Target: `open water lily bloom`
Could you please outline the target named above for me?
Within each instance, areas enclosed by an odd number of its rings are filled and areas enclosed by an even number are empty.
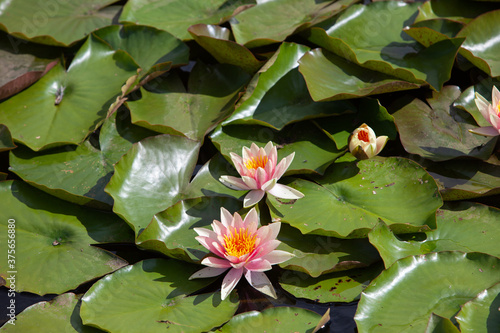
[[[363,124],[355,130],[351,135],[349,139],[349,149],[353,156],[361,160],[370,158],[374,156],[378,155],[385,145],[388,140],[388,136],[382,136],[376,137],[375,133],[367,124]]]
[[[193,274],[189,279],[217,276],[228,271],[223,280],[221,291],[224,300],[234,288],[242,276],[256,289],[272,297],[276,298],[275,290],[264,272],[271,269],[273,264],[279,264],[293,257],[291,253],[275,249],[281,243],[276,238],[279,232],[281,224],[277,222],[258,228],[258,217],[255,207],[251,209],[243,220],[237,212],[233,215],[224,208],[221,208],[221,221],[214,220],[211,226],[213,230],[202,228],[193,228],[198,235],[196,239],[215,256],[209,256],[203,259],[201,263],[207,267]]]
[[[221,176],[219,180],[228,187],[237,190],[251,190],[244,198],[244,207],[250,207],[260,201],[266,192],[276,197],[284,199],[298,199],[304,196],[301,192],[288,186],[277,183],[293,161],[295,152],[284,158],[277,164],[277,148],[269,141],[264,148],[260,148],[253,142],[250,148],[243,147],[242,152],[242,156],[232,153],[230,155],[236,169],[241,176],[241,178],[230,176]]]
[[[469,131],[475,134],[486,136],[496,136],[500,135],[500,93],[498,89],[493,85],[492,94],[492,103],[490,104],[484,97],[477,93],[476,94],[475,103],[482,115],[492,126],[481,127],[474,129],[470,129]]]

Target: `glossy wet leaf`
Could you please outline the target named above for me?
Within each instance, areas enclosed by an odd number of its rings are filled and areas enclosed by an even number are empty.
[[[223,207],[233,213],[241,208],[241,201],[229,198],[211,197],[200,197],[202,198],[192,199],[182,201],[155,215],[153,219],[146,229],[141,233],[136,242],[141,248],[158,251],[170,257],[186,261],[195,262],[201,260],[209,251],[204,247],[194,238],[199,235],[192,229],[201,227],[211,230],[210,224],[215,220],[220,221],[221,217],[220,208]]]
[[[12,35],[21,38],[30,40],[37,43],[62,46],[68,46],[82,39],[94,30],[98,28],[112,24],[112,20],[121,8],[120,6],[108,6],[118,1],[114,0],[94,0],[82,2],[61,1],[41,2],[35,0],[21,1],[16,1],[2,0],[0,3],[1,12],[0,13],[0,29],[7,31]]]
[[[160,77],[150,83],[150,90],[141,89],[142,98],[136,101],[128,102],[127,105],[131,111],[133,123],[163,133],[181,134],[193,140],[202,141],[205,135],[234,110],[234,105],[240,91],[249,80],[249,75],[239,68],[229,65],[218,65],[210,66],[198,63],[193,69],[189,78],[188,86],[186,90],[182,81],[177,75],[173,74],[166,77]]]
[[[16,291],[26,291],[41,295],[49,293],[61,293],[76,288],[81,284],[111,272],[127,264],[124,260],[107,251],[90,245],[95,244],[115,242],[130,242],[133,238],[125,223],[114,215],[78,206],[53,197],[19,181],[5,181],[0,183],[0,194],[3,205],[10,208],[2,210],[0,224],[0,242],[2,251],[7,254],[9,237],[7,232],[9,219],[15,220],[15,243],[10,241],[10,245],[15,244],[15,261],[14,266],[1,265],[0,270],[1,277],[5,278],[9,276],[8,271],[14,270],[23,273],[16,275],[15,286]]]
[[[338,1],[327,8],[325,2],[319,2],[312,0],[273,0],[269,1],[264,1],[238,14],[230,21],[232,29],[236,42],[251,48],[284,41],[288,36],[313,24],[336,14],[355,1],[349,0]]]
[[[10,333],[19,332],[63,332],[94,333],[104,332],[95,328],[83,325],[79,315],[81,303],[80,300],[81,295],[76,295],[72,293],[67,293],[58,296],[50,301],[39,302],[27,308],[16,316],[15,325],[6,324],[0,330],[0,332]]]
[[[328,22],[305,33],[307,38],[318,45],[336,54],[365,68],[386,74],[413,83],[421,84],[429,83],[432,88],[439,90],[445,82],[449,79],[456,54],[463,39],[444,40],[436,43],[426,48],[402,32],[402,29],[410,24],[418,9],[419,3],[405,3],[390,1],[388,2],[375,2],[368,5],[357,4],[350,7],[342,13],[333,25]],[[430,57],[433,61],[429,62]]]
[[[338,302],[351,302],[359,299],[361,293],[376,276],[378,276],[383,269],[382,265],[376,264],[366,268],[360,268],[330,273],[314,278],[304,273],[285,270],[279,280],[280,286],[297,298],[304,298],[321,303]]]
[[[104,190],[114,171],[114,164],[131,148],[133,143],[137,142],[144,138],[156,134],[141,127],[130,125],[130,116],[122,111],[117,118],[116,113],[105,121],[100,131],[99,140],[99,145],[87,140],[78,147],[68,146],[52,149],[46,153],[34,152],[27,148],[22,146],[12,152],[10,156],[11,170],[32,185],[62,199],[77,203],[110,209],[114,201]]]
[[[230,161],[230,151],[241,156],[243,146],[250,147],[253,141],[260,147],[264,147],[270,141],[279,146],[278,153],[278,159],[280,160],[295,151],[295,157],[287,171],[287,175],[301,173],[314,173],[323,174],[328,166],[336,159],[345,153],[337,148],[334,141],[325,133],[311,122],[301,122],[303,123],[292,124],[280,132],[275,131],[267,127],[260,126],[238,125],[234,125],[220,127],[210,135],[213,143],[217,145],[221,153]]]
[[[480,253],[441,252],[424,255],[406,257],[396,262],[372,281],[362,294],[355,317],[355,321],[360,332],[399,332],[403,330],[407,332],[423,332],[427,325],[431,313],[447,318],[452,318],[464,303],[474,298],[478,293],[500,281],[500,259]]]
[[[449,318],[445,318],[441,316],[431,313],[425,332],[426,333],[461,333],[458,329],[454,324]]]
[[[300,120],[344,113],[349,108],[349,104],[338,102],[327,102],[317,103],[312,100],[303,77],[298,70],[299,60],[309,49],[307,46],[291,43],[283,43],[275,55],[268,62],[265,66],[265,71],[259,71],[253,80],[258,80],[254,89],[250,89],[242,98],[242,102],[238,106],[236,110],[223,124],[257,124],[271,127],[280,130],[286,125]]]
[[[238,301],[233,294],[225,300],[221,301],[220,292],[187,296],[211,283],[214,279],[202,279],[188,280],[189,276],[201,267],[173,260],[157,259],[149,259],[124,268],[102,279],[92,286],[82,299],[82,306],[80,314],[84,324],[89,325],[113,332],[165,332],[166,330],[174,332],[195,332],[206,331],[221,325],[232,317],[238,306]]]
[[[115,166],[115,172],[105,190],[114,200],[113,210],[127,221],[137,235],[148,225],[155,214],[164,210],[182,199],[182,193],[188,184],[197,160],[200,144],[184,137],[169,135],[159,135],[159,136],[147,138],[133,145],[129,151]]]
[[[304,198],[289,202],[269,196],[267,201],[273,217],[290,224],[305,234],[309,233],[344,238],[358,238],[366,236],[369,230],[377,224],[380,218],[398,232],[412,232],[418,230],[427,230],[435,227],[435,212],[442,204],[436,184],[426,171],[414,162],[400,158],[388,158],[384,159],[372,159],[355,162],[339,162],[330,167],[324,177],[317,177],[314,182],[299,179],[287,184],[305,194]]]
[[[235,316],[218,331],[223,332],[246,332],[250,327],[252,332],[258,333],[262,333],[274,331],[285,332],[308,332],[313,330],[321,319],[321,315],[315,312],[301,308],[289,307],[277,307],[265,309],[261,312],[255,311],[251,311],[239,314]]]
[[[496,38],[500,33],[500,29],[496,23],[500,18],[500,11],[496,10],[484,14],[476,18],[461,30],[457,36],[466,37],[466,39],[462,46],[460,53],[476,66],[493,77],[500,75],[500,62],[496,56],[500,50],[500,43]]]
[[[426,103],[416,98],[393,114],[400,135],[401,141],[406,151],[413,154],[417,154],[433,161],[442,161],[463,156],[468,156],[483,159],[489,158],[496,142],[496,138],[486,137],[470,133],[469,129],[475,128],[475,122],[469,114],[451,105],[460,95],[460,89],[456,86],[447,86],[439,93],[433,92],[432,98],[428,98]]]
[[[479,1],[471,2],[467,0],[432,0],[424,2],[419,8],[419,13],[415,21],[418,22],[425,20],[438,19],[444,18],[464,23],[468,23],[474,18],[488,11],[497,9],[496,5],[487,1]]]
[[[250,74],[254,73],[263,65],[263,61],[257,59],[249,49],[229,39],[231,33],[229,29],[215,25],[198,24],[191,26],[188,30],[189,32],[196,42],[212,55],[218,62],[238,66]]]
[[[0,152],[6,151],[9,150],[16,148],[16,145],[13,143],[11,134],[7,127],[4,125],[0,125]]]
[[[279,265],[280,267],[305,273],[313,277],[317,277],[330,272],[347,270],[357,267],[366,267],[380,259],[378,253],[374,247],[370,245],[367,239],[354,239],[350,240],[314,235],[304,235],[298,230],[287,224],[282,224],[278,238],[282,242],[277,249],[293,253],[294,257]]]
[[[448,251],[481,252],[500,258],[500,251],[498,247],[497,240],[500,235],[500,227],[497,222],[500,218],[500,210],[495,208],[471,203],[449,203],[437,212],[437,229],[426,232],[426,239],[422,241],[401,241],[395,237],[385,224],[380,223],[370,232],[369,237],[370,241],[378,250],[384,261],[386,267],[390,267],[396,260],[412,255],[425,254],[432,252]]]
[[[0,122],[8,126],[14,139],[35,150],[67,144],[77,144],[81,142],[101,123],[105,116],[109,106],[123,84],[128,78],[136,73],[136,65],[130,57],[122,51],[112,51],[109,46],[91,36],[80,49],[67,70],[59,63],[35,84],[22,92],[2,103],[2,113],[0,113]]]
[[[364,68],[323,49],[318,48],[308,52],[299,60],[300,65],[299,69],[305,80],[309,91],[314,101],[326,101],[346,99],[391,92],[418,88],[419,84],[404,81],[398,78],[378,72]]]
[[[193,25],[202,23],[207,24],[217,24],[228,19],[239,6],[250,4],[255,4],[255,1],[249,0],[238,0],[234,1],[220,0],[196,0],[192,1],[176,0],[161,1],[157,0],[133,0],[127,2],[120,17],[120,23],[127,22],[144,25],[149,25],[168,32],[180,39],[192,39],[187,29]]]
[[[187,64],[189,55],[189,50],[187,46],[179,40],[167,32],[146,26],[134,25],[126,25],[122,26],[112,25],[99,30],[93,33],[98,37],[104,40],[111,45],[114,50],[120,49],[129,53],[143,71],[140,75],[144,75],[154,65],[163,63],[167,63],[173,66],[183,64]]]
[[[464,304],[457,316],[457,321],[459,324],[462,333],[483,332],[493,332],[500,327],[500,301],[500,283],[479,293],[476,298]]]

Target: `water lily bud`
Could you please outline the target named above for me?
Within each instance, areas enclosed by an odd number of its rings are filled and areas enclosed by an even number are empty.
[[[476,92],[475,104],[484,118],[492,125],[490,126],[480,127],[473,129],[468,130],[475,134],[486,136],[496,136],[500,135],[500,93],[498,89],[493,85],[492,94],[492,103],[490,103],[482,96]]]
[[[363,124],[355,130],[351,135],[349,139],[349,149],[352,155],[361,160],[370,158],[377,155],[383,148],[388,140],[387,136],[376,137],[375,133],[367,124]]]

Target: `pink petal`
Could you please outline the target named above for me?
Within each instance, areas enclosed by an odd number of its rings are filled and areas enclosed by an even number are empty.
[[[260,258],[267,260],[272,265],[281,263],[286,261],[294,257],[295,256],[291,253],[285,251],[279,250],[275,250]]]
[[[276,184],[277,183],[277,179],[276,178],[272,178],[261,186],[261,190],[267,192],[273,188]]]
[[[275,291],[271,283],[265,274],[266,273],[254,271],[248,271],[248,269],[245,273],[245,277],[247,280],[253,287],[261,292],[274,298],[277,298]]]
[[[243,160],[240,156],[236,154],[231,152],[230,155],[232,161],[236,169],[240,175],[244,172],[245,169]]]
[[[241,278],[243,271],[242,269],[236,269],[232,268],[226,275],[223,280],[222,284],[221,295],[222,300],[224,300],[234,288],[238,282]]]
[[[214,220],[212,224],[211,223],[212,228],[217,235],[217,239],[219,239],[219,236],[224,235],[227,233],[227,227],[223,224],[220,222],[216,220]]]
[[[228,227],[227,226],[231,225],[233,219],[233,215],[226,209],[223,207],[222,206],[220,210],[221,214],[221,222],[224,226]]]
[[[295,155],[295,152],[293,152],[293,153],[282,159],[276,167],[274,174],[272,176],[273,178],[280,179],[289,167],[293,160]]]
[[[500,93],[496,86],[493,86],[492,91],[492,105],[495,109],[496,112],[498,105],[500,101]]]
[[[239,229],[244,227],[244,224],[241,217],[238,213],[235,212],[231,226],[235,229]]]
[[[260,258],[261,258],[267,255],[272,251],[276,249],[280,244],[281,242],[278,240],[272,240],[262,244],[256,249],[254,251],[250,257],[246,260],[251,261]]]
[[[486,136],[496,136],[500,135],[500,131],[496,129],[492,126],[487,126],[489,127],[481,127],[473,129],[469,129],[470,132],[472,133],[481,135]]]
[[[217,235],[214,231],[204,228],[193,228],[193,229],[198,235],[199,236],[206,237],[214,239],[217,239]]]
[[[217,276],[227,271],[227,268],[220,268],[206,267],[196,272],[192,275],[189,278],[189,280],[197,278],[205,278]]]
[[[244,201],[244,205],[243,203],[244,208],[247,208],[252,206],[259,202],[263,197],[265,193],[265,191],[259,190],[252,190],[245,196]]]
[[[277,235],[278,235],[280,230],[281,224],[280,222],[275,222],[261,227],[257,232],[257,238],[261,239],[261,244],[269,241],[272,240],[276,239]]]
[[[256,174],[257,188],[261,189],[261,186],[268,181],[268,176],[266,172],[263,168],[259,167],[260,168],[257,168]]]
[[[248,231],[250,235],[254,234],[257,230],[259,217],[255,208],[252,208],[247,214],[243,222],[244,227],[247,228]]]
[[[239,178],[232,176],[221,176],[219,179],[220,182],[226,186],[234,190],[247,190],[252,189],[240,178]]]
[[[259,148],[255,143],[252,143],[250,149],[251,157],[255,157],[254,158],[258,156],[259,154],[260,149]]]
[[[201,262],[203,265],[216,268],[227,268],[231,267],[231,264],[227,260],[219,258],[213,257],[205,257]]]
[[[249,189],[255,190],[253,189],[259,189],[258,185],[257,184],[256,180],[251,177],[247,176],[242,176],[242,179],[247,186],[248,190]]]
[[[495,128],[498,129],[500,129],[500,117],[495,113],[491,113],[489,119],[490,124]]]
[[[301,192],[290,187],[285,185],[279,184],[277,184],[268,191],[268,193],[278,198],[287,199],[298,199],[304,197],[304,196]]]
[[[195,238],[200,244],[206,248],[211,252],[217,255],[217,256],[224,257],[224,253],[220,251],[220,246],[217,240],[207,237],[197,236],[199,237],[195,237]]]
[[[276,152],[276,148],[273,144],[272,141],[270,141],[265,145],[264,150],[269,159],[273,154],[273,147],[275,152]]]
[[[253,156],[249,148],[245,147],[243,147],[242,150],[242,157],[243,163],[252,158]]]
[[[489,119],[489,109],[491,105],[490,104],[483,96],[478,93],[476,93],[475,96],[475,103],[482,116],[487,120]]]
[[[271,270],[272,268],[270,262],[264,259],[260,258],[259,259],[253,260],[247,263],[246,262],[245,269],[246,269],[250,271],[258,271],[262,272],[264,271]]]

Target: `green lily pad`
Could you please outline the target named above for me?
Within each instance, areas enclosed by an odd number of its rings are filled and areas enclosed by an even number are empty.
[[[54,1],[47,3],[31,0],[21,2],[17,1],[2,0],[0,3],[1,12],[0,13],[0,29],[8,32],[13,36],[29,40],[38,43],[51,45],[64,46],[71,45],[80,40],[95,29],[112,24],[112,19],[120,10],[122,6],[108,6],[118,1],[114,0],[93,0],[82,3],[78,2]]]
[[[292,153],[295,152],[295,156],[285,175],[304,173],[308,173],[323,174],[328,166],[339,157],[344,154],[344,150],[339,150],[330,136],[319,128],[312,122],[303,122],[289,125],[284,130],[277,132],[267,127],[246,125],[234,125],[220,127],[210,135],[212,142],[216,145],[221,153],[230,161],[230,151],[241,156],[243,146],[250,147],[253,141],[262,148],[271,140],[278,147],[278,161]]]
[[[115,50],[120,49],[130,54],[143,71],[141,74],[146,74],[155,64],[167,63],[173,66],[177,66],[188,63],[189,51],[187,46],[168,32],[156,29],[152,27],[126,24],[122,26],[114,25],[106,27],[94,32],[94,35],[106,41]]]
[[[0,122],[6,125],[11,132],[14,139],[35,150],[68,144],[77,144],[83,141],[89,133],[95,130],[105,117],[109,106],[125,81],[137,72],[135,62],[123,51],[113,51],[105,43],[90,36],[78,52],[67,71],[59,63],[36,83],[27,89],[2,103],[2,111],[0,115]]]
[[[460,95],[460,89],[456,86],[445,86],[440,93],[433,92],[432,98],[428,98],[426,103],[417,98],[397,111],[393,115],[400,134],[401,141],[406,151],[434,161],[442,161],[464,156],[476,157],[485,160],[489,158],[497,140],[496,138],[485,137],[471,133],[467,130],[476,128],[473,118],[467,113],[451,105]]]
[[[191,26],[188,30],[189,32],[196,42],[212,55],[219,63],[231,64],[240,67],[248,73],[253,74],[263,65],[263,61],[258,60],[249,49],[233,41],[229,40],[230,34],[230,30],[226,28],[214,25],[199,24]]]
[[[449,251],[455,250],[465,252],[481,252],[500,258],[500,252],[497,241],[500,236],[500,227],[497,222],[500,218],[500,210],[495,208],[472,203],[462,202],[458,203],[449,203],[437,212],[437,229],[427,232],[425,241],[399,241],[384,223],[379,223],[369,234],[369,240],[378,250],[384,261],[386,267],[390,267],[396,260],[412,255],[426,254],[430,252]]]
[[[6,324],[0,330],[0,332],[10,333],[19,332],[63,332],[94,333],[104,332],[95,328],[83,325],[79,313],[81,304],[80,297],[72,293],[67,293],[58,296],[48,302],[39,302],[27,308],[22,312],[16,316],[15,325]]]
[[[350,0],[343,0],[329,6],[325,6],[325,2],[320,2],[312,0],[272,0],[260,2],[255,6],[239,13],[230,20],[231,26],[236,42],[251,48],[279,42],[281,42],[290,35],[296,32],[304,29],[318,22],[326,19],[340,12],[356,1]]]
[[[457,321],[460,325],[461,332],[466,333],[493,332],[500,327],[500,314],[498,309],[500,308],[500,283],[499,283],[487,289],[478,294],[476,298],[464,304],[461,311],[457,314]]]
[[[229,198],[213,197],[201,197],[203,198],[192,199],[181,201],[162,212],[155,215],[153,219],[146,229],[141,233],[136,242],[139,247],[160,252],[170,257],[190,262],[196,262],[200,260],[207,254],[207,250],[194,238],[199,235],[192,228],[204,227],[211,230],[210,225],[214,220],[220,221],[220,208],[223,207],[232,212],[234,212],[241,208],[241,201]]]
[[[425,20],[444,18],[463,23],[467,23],[479,15],[498,8],[494,3],[489,3],[487,1],[476,1],[472,2],[467,0],[429,0],[419,6],[419,13],[414,22],[419,22]]]
[[[303,77],[298,71],[299,59],[310,49],[305,46],[292,43],[283,43],[275,54],[265,66],[265,71],[261,70],[252,80],[258,80],[254,89],[249,89],[232,115],[224,121],[222,125],[235,124],[257,124],[281,130],[285,125],[302,120],[319,117],[344,113],[349,109],[350,104],[342,102],[323,102],[319,103],[312,100]]]
[[[133,143],[137,142],[146,137],[157,134],[141,127],[130,124],[130,116],[126,113],[119,113],[118,118],[115,112],[110,118],[106,119],[100,131],[98,146],[89,139],[78,147],[70,146],[52,149],[47,152],[40,153],[34,152],[27,148],[22,146],[12,151],[10,158],[10,170],[32,185],[59,198],[82,205],[88,205],[101,208],[110,208],[114,200],[103,190],[114,172],[114,164],[131,148]]]
[[[452,318],[463,304],[475,297],[481,291],[492,286],[500,281],[500,259],[480,253],[441,252],[403,258],[381,273],[363,292],[354,318],[360,332],[423,332],[427,325],[431,313],[447,318]]]
[[[234,110],[234,105],[240,91],[249,80],[249,76],[242,70],[234,66],[221,64],[210,66],[198,62],[193,69],[189,77],[187,92],[183,83],[177,75],[173,74],[165,78],[161,76],[149,84],[155,86],[153,91],[141,89],[142,98],[136,101],[128,102],[127,105],[131,112],[133,123],[165,134],[182,134],[193,140],[202,141],[205,135]]]
[[[13,142],[12,137],[8,128],[4,125],[0,125],[0,152],[7,151],[13,149],[17,147]]]
[[[407,159],[390,157],[384,160],[373,159],[351,162],[334,163],[328,170],[324,177],[317,177],[314,182],[299,179],[287,184],[305,194],[304,198],[291,202],[281,201],[269,195],[267,200],[272,216],[295,227],[305,234],[313,234],[345,238],[358,238],[365,237],[381,218],[398,233],[411,232],[435,228],[435,212],[443,204],[435,182],[421,166]]]
[[[120,23],[132,23],[152,26],[168,32],[182,40],[191,39],[188,29],[192,25],[204,23],[205,24],[216,24],[221,23],[228,19],[239,6],[251,4],[256,4],[254,0],[238,0],[234,1],[220,0],[194,0],[190,1],[178,0],[159,1],[157,0],[132,0],[127,2],[120,17]]]
[[[82,305],[80,313],[84,324],[117,333],[124,332],[164,332],[168,330],[174,332],[194,332],[207,331],[222,324],[230,319],[236,311],[239,302],[233,294],[222,302],[220,292],[187,296],[214,281],[214,278],[187,280],[201,266],[188,264],[173,260],[155,259],[149,259],[124,268],[102,279],[92,286],[82,299]]]
[[[445,318],[441,316],[431,313],[425,332],[426,333],[461,333],[458,329],[449,318]]]
[[[115,166],[115,172],[105,189],[114,199],[114,205],[113,210],[127,221],[137,235],[149,224],[155,214],[164,210],[182,199],[182,193],[188,184],[197,160],[200,144],[184,137],[168,135],[159,135],[159,136],[147,138],[133,145],[129,151]]]
[[[329,21],[304,33],[310,41],[352,62],[368,69],[386,74],[416,84],[429,84],[433,89],[440,90],[442,86],[450,77],[455,58],[463,38],[440,41],[426,48],[402,32],[402,29],[410,24],[418,9],[419,3],[404,3],[392,1],[386,2],[375,2],[368,5],[353,5],[343,12],[332,25]],[[430,63],[429,59],[434,59]]]
[[[360,268],[330,273],[314,278],[302,272],[284,271],[279,280],[281,287],[294,296],[298,298],[306,298],[320,303],[339,302],[351,302],[359,299],[362,291],[366,288],[371,281],[382,272],[383,266],[378,263],[367,268]]]
[[[316,235],[304,235],[298,230],[287,224],[282,224],[278,238],[282,242],[277,249],[292,253],[296,256],[279,265],[280,267],[291,270],[299,271],[308,274],[314,278],[327,273],[346,270],[358,267],[365,267],[379,260],[380,256],[374,247],[370,245],[367,239],[340,239]]]
[[[269,308],[261,312],[255,311],[251,311],[239,314],[235,316],[227,323],[217,331],[224,332],[245,332],[251,329],[251,332],[300,332],[312,332],[323,316],[315,312],[301,308],[287,307],[276,307]]]
[[[433,44],[440,41],[449,39],[455,37],[459,31],[463,28],[463,24],[459,22],[454,21],[445,19],[433,19],[431,20],[427,20],[414,23],[411,27],[408,27],[402,30],[410,36],[426,47],[428,47]]]
[[[109,273],[127,264],[124,260],[111,253],[90,245],[114,242],[129,242],[133,239],[131,233],[122,220],[111,214],[92,210],[62,201],[19,181],[2,181],[0,185],[1,202],[10,209],[3,210],[0,222],[0,248],[6,255],[8,249],[13,250],[14,261],[0,267],[0,274],[4,279],[15,274],[15,291],[26,291],[42,295],[49,293],[61,293],[75,288],[81,284]],[[8,233],[7,230],[15,230],[15,233]],[[16,234],[13,239],[9,234]]]
[[[495,39],[500,33],[500,28],[496,23],[500,18],[500,11],[496,10],[482,15],[473,20],[460,31],[457,36],[466,37],[466,39],[461,48],[460,53],[476,66],[493,77],[500,76],[500,62],[496,56],[500,50],[500,44]]]
[[[307,87],[314,101],[329,101],[353,98],[377,94],[419,88],[418,84],[407,82],[395,77],[361,67],[338,56],[323,49],[316,49],[306,53],[299,61],[300,64],[299,69],[307,83]]]

